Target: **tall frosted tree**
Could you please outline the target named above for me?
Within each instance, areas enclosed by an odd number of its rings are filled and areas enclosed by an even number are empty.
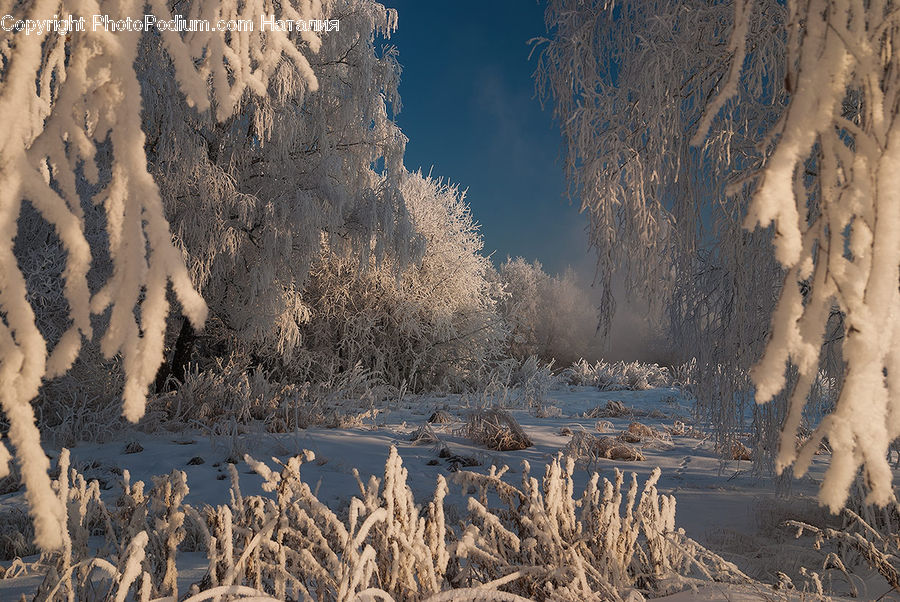
[[[657,261],[649,279],[631,278],[638,285],[661,283],[662,298],[674,309],[675,330],[694,324],[687,334],[723,328],[757,353],[766,337],[765,352],[750,372],[757,403],[766,403],[789,390],[777,419],[783,423],[775,469],[803,474],[824,437],[834,450],[819,498],[834,511],[844,504],[851,484],[862,467],[870,490],[868,501],[883,505],[894,498],[887,457],[888,445],[900,435],[900,231],[898,57],[895,51],[900,16],[890,1],[796,1],[736,0],[727,3],[605,2],[554,0],[546,13],[551,36],[542,49],[537,83],[552,97],[567,140],[567,170],[590,218],[604,269],[663,248],[674,248],[675,264]],[[812,436],[798,449],[798,431],[823,359],[821,350],[828,340],[839,340],[844,364],[835,408],[813,426]],[[747,353],[724,341],[709,356],[709,367],[730,369],[737,384]],[[772,256],[780,268],[781,286],[773,286]],[[750,342],[736,325],[752,319]],[[758,319],[777,297],[770,319]],[[677,278],[698,281],[701,287],[676,283]],[[840,336],[825,336],[836,323]]]
[[[66,372],[78,355],[84,340],[93,337],[92,315],[105,315],[101,347],[106,356],[122,355],[126,376],[122,410],[130,421],[143,415],[147,389],[162,359],[169,284],[195,329],[204,326],[207,306],[194,288],[180,248],[174,245],[157,183],[148,168],[147,139],[143,128],[142,66],[154,57],[144,53],[143,44],[153,43],[167,59],[168,74],[178,83],[175,92],[193,112],[214,114],[216,123],[228,123],[246,97],[267,95],[287,62],[293,71],[294,90],[314,91],[319,87],[308,57],[319,50],[323,41],[313,32],[245,31],[150,32],[93,30],[67,32],[45,27],[38,31],[0,31],[0,118],[6,126],[0,145],[0,402],[9,423],[9,439],[22,472],[39,546],[49,550],[63,545],[62,503],[51,487],[45,456],[30,403],[45,378]],[[25,202],[53,228],[66,253],[63,273],[70,323],[51,349],[35,323],[35,312],[12,248]],[[323,17],[323,5],[316,0],[288,2],[199,0],[187,6],[188,18],[219,20],[258,19],[261,13],[299,20]],[[44,1],[0,3],[0,13],[33,20],[52,20],[68,14],[91,21],[93,15],[107,15],[114,20],[141,13],[146,3],[134,1]],[[84,201],[104,206],[106,247],[112,268],[95,291],[88,284],[92,248],[85,234]],[[148,4],[159,19],[171,19],[170,6],[160,0]],[[82,199],[78,182],[84,179],[100,190],[89,199]],[[2,473],[8,472],[9,452],[2,447]]]
[[[582,358],[590,359],[599,347],[595,329],[598,317],[594,301],[580,285],[574,272],[570,269],[559,275],[546,274],[539,262],[529,262],[520,257],[509,259],[498,267],[497,278],[504,291],[499,307],[500,315],[509,324],[510,334],[507,354],[523,362],[533,355],[546,362],[555,361],[558,366],[566,366]]]
[[[747,26],[754,45],[754,62],[743,75],[736,98],[718,114],[700,149],[690,141],[731,70],[729,44],[734,5],[701,1],[664,2],[556,0],[547,4],[548,39],[538,41],[536,83],[543,100],[552,104],[565,140],[564,163],[572,197],[579,200],[590,221],[591,242],[598,255],[598,284],[604,294],[600,309],[601,321],[609,320],[614,309],[611,295],[613,274],[623,275],[627,293],[649,301],[649,314],[662,317],[677,349],[696,354],[699,368],[698,399],[703,414],[718,425],[716,442],[726,450],[734,437],[746,429],[744,418],[749,400],[747,371],[763,349],[775,291],[781,280],[780,269],[769,252],[770,232],[746,232],[741,225],[749,198],[747,188],[729,189],[760,167],[764,157],[750,132],[765,132],[775,123],[786,99],[782,83],[785,11],[775,1],[751,13]],[[776,404],[772,411],[756,410],[755,423],[761,447],[770,443],[770,426],[784,416],[784,404]]]
[[[216,119],[213,114],[190,111],[175,89],[162,50],[146,39],[148,55],[156,51],[145,71],[146,121],[151,150],[151,167],[158,180],[172,227],[194,281],[210,305],[208,336],[228,348],[288,363],[302,341],[301,326],[311,318],[311,308],[302,295],[311,268],[324,248],[358,250],[359,269],[380,261],[387,251],[403,265],[411,256],[412,229],[400,187],[404,171],[402,160],[406,139],[388,115],[401,107],[397,91],[400,69],[393,48],[379,46],[396,29],[396,13],[371,0],[333,0],[322,5],[325,18],[340,21],[340,30],[323,33],[309,61],[316,75],[317,92],[311,93],[301,72],[288,60],[275,65],[266,95],[245,95],[227,120]]]

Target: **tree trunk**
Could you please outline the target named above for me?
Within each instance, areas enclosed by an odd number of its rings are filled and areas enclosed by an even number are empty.
[[[184,382],[187,365],[190,360],[194,344],[196,339],[196,335],[188,319],[185,316],[175,345],[171,363],[163,362],[156,376],[155,387],[157,394],[170,390],[168,384],[170,376],[179,383]]]

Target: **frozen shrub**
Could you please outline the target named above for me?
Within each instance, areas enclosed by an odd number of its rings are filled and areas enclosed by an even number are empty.
[[[679,364],[671,368],[672,386],[689,391],[696,381],[698,374],[698,366],[696,356],[689,361]]]
[[[597,418],[614,418],[634,415],[634,411],[626,407],[623,402],[616,400],[608,400],[604,407],[598,406],[583,413],[582,417],[594,419]]]
[[[593,474],[580,497],[574,497],[573,473],[576,461],[557,457],[546,467],[541,481],[531,476],[529,463],[524,462],[520,489],[502,480],[507,468],[491,468],[487,476],[463,471],[455,478],[478,493],[468,499],[469,518],[457,543],[450,547],[453,559],[447,573],[462,575],[481,583],[503,584],[504,590],[533,600],[643,599],[643,594],[664,592],[709,578],[731,581],[750,581],[739,570],[686,537],[683,530],[675,530],[675,497],[660,495],[655,487],[661,471],[654,470],[640,492],[634,473],[626,487],[623,473],[616,469],[614,483]],[[490,492],[506,504],[505,512],[494,510],[489,506]]]
[[[673,425],[664,427],[670,436],[678,436],[696,439],[704,439],[708,438],[708,434],[692,426],[688,425],[681,421],[675,420]]]
[[[169,427],[198,424],[217,431],[223,428],[253,424],[262,425],[268,432],[286,432],[318,425],[334,428],[346,428],[361,425],[363,419],[372,416],[374,403],[396,391],[385,386],[379,377],[357,364],[354,368],[313,384],[307,381],[301,385],[281,381],[262,369],[249,367],[247,358],[232,356],[227,361],[219,359],[206,370],[190,369],[186,372],[184,383],[176,390],[154,398],[150,405],[152,411],[161,415]]]
[[[428,423],[437,424],[446,424],[452,422],[454,419],[452,415],[447,411],[445,410],[436,410],[427,420]]]
[[[474,411],[468,415],[467,421],[461,430],[460,434],[478,444],[488,448],[500,451],[520,450],[530,447],[532,443],[516,420],[507,411],[496,409]]]
[[[414,431],[410,438],[410,441],[417,445],[434,444],[439,442],[439,438],[431,426],[427,423],[422,425]]]
[[[733,441],[730,451],[730,457],[732,460],[745,461],[749,461],[753,459],[753,455],[750,449],[746,445],[739,441]]]
[[[246,359],[233,356],[226,360],[217,359],[213,366],[201,371],[196,365],[186,372],[184,381],[177,390],[158,397],[151,402],[151,407],[163,412],[168,422],[174,424],[189,424],[195,421],[205,425],[220,424],[232,422],[245,423],[252,420],[261,420],[272,415],[283,397],[294,393],[290,386],[283,387],[269,381],[261,369],[252,370]]]
[[[33,543],[34,529],[28,516],[18,508],[11,508],[0,513],[0,560],[6,561],[35,554],[39,551]]]
[[[614,429],[613,423],[608,420],[600,420],[595,423],[595,429],[599,432],[608,432]]]
[[[446,460],[451,471],[458,471],[462,467],[468,467],[481,466],[483,463],[481,459],[475,456],[459,454],[452,452],[450,448],[446,446],[442,446],[439,452],[438,457]]]
[[[460,189],[419,173],[407,173],[402,176],[401,190],[422,254],[419,261],[412,264],[396,253],[387,252],[377,259],[365,248],[342,249],[338,245],[325,249],[311,271],[303,296],[312,309],[309,319],[299,328],[303,338],[302,356],[313,368],[313,373],[328,373],[349,369],[357,363],[378,374],[394,387],[406,386],[414,391],[441,389],[466,390],[484,366],[502,355],[508,330],[496,311],[499,286],[487,278],[491,268],[489,259],[480,253],[483,241]]]
[[[519,366],[519,362],[509,357],[489,367],[485,365],[475,382],[475,387],[472,393],[479,407],[498,406],[503,406],[507,405],[513,385],[512,381]]]
[[[526,407],[540,406],[547,403],[550,389],[556,384],[557,380],[552,371],[554,362],[544,363],[539,360],[537,356],[532,355],[525,360],[512,375],[510,379],[510,384],[516,387],[519,395],[519,402]]]
[[[596,374],[595,369],[596,364],[593,365],[583,358],[580,358],[569,367],[564,370],[560,375],[569,385],[584,386],[588,386],[595,385],[595,378]]]
[[[554,405],[541,405],[533,410],[533,415],[538,418],[556,418],[562,416],[562,410],[558,407]]]
[[[122,415],[121,401],[115,391],[121,391],[121,379],[113,378],[119,371],[112,362],[91,366],[83,357],[73,367],[73,372],[45,384],[35,401],[37,418],[47,441],[57,446],[72,446],[79,442],[103,443],[120,436],[123,429],[131,428]],[[142,427],[150,427],[156,423],[157,417],[152,411],[142,421]]]
[[[899,548],[895,531],[881,529],[885,523],[878,519],[871,524],[854,511],[845,508],[842,512],[845,524],[841,529],[825,526],[816,526],[800,520],[786,520],[783,525],[795,530],[795,537],[799,539],[806,531],[815,538],[811,546],[826,553],[822,567],[822,571],[838,570],[851,587],[850,596],[859,596],[849,572],[863,568],[865,573],[873,569],[884,579],[891,588],[888,592],[900,590],[900,563],[898,559]],[[885,509],[884,516],[893,518],[896,526],[897,509]]]
[[[487,474],[460,471],[455,478],[468,493],[467,515],[451,521],[445,516],[446,481],[439,475],[433,497],[423,506],[415,503],[400,456],[391,447],[382,478],[357,479],[358,493],[340,515],[321,502],[302,477],[302,466],[316,458],[307,451],[273,468],[246,455],[245,460],[263,480],[264,496],[243,496],[236,467],[228,465],[231,481],[230,504],[195,508],[183,501],[188,490],[183,471],[154,479],[152,489],[123,475],[121,495],[113,507],[99,497],[99,488],[68,467],[68,451],[60,455],[60,477],[54,485],[67,510],[63,550],[43,556],[31,569],[46,571],[34,599],[49,602],[72,600],[180,600],[195,602],[211,599],[315,600],[342,602],[371,599],[399,602],[434,598],[443,600],[549,598],[566,602],[590,599],[633,600],[711,581],[750,581],[746,576],[675,529],[675,499],[657,492],[658,468],[640,489],[635,474],[628,482],[618,469],[612,483],[592,474],[583,492],[576,498],[573,481],[574,459],[556,458],[546,466],[542,479],[532,477],[529,464],[524,462],[520,486],[503,481],[507,468],[491,467]],[[185,592],[179,589],[177,553],[192,550],[206,551],[207,574]],[[88,539],[96,534],[105,541],[99,548]],[[460,456],[458,466],[472,465]]]
[[[633,447],[615,438],[609,437],[598,437],[587,432],[583,431],[575,433],[564,449],[564,453],[587,466],[592,466],[602,459],[630,461],[644,461],[645,459],[642,453]]]
[[[545,362],[533,355],[521,360],[509,358],[491,365],[478,379],[475,392],[481,405],[513,405],[530,408],[549,403],[549,391],[559,383],[558,378],[553,373],[553,361]]]
[[[665,448],[671,445],[671,438],[668,432],[658,430],[638,422],[632,422],[618,437],[621,441],[629,443],[639,443],[643,446],[650,446],[660,448]]]
[[[0,496],[15,492],[20,490],[22,486],[21,474],[18,464],[14,462],[10,462],[8,474],[2,478],[0,478]]]
[[[655,430],[648,426],[638,422],[632,422],[620,436],[623,441],[630,443],[638,443],[647,439],[658,438],[659,436]]]
[[[602,390],[645,390],[655,388],[672,386],[673,381],[667,368],[652,364],[636,362],[627,363],[623,362],[608,363],[600,360],[592,364],[581,358],[562,373],[561,378],[565,379],[570,385],[589,386],[594,386]]]

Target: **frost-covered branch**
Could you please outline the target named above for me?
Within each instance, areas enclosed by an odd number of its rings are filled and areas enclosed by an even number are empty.
[[[2,90],[0,94],[0,120],[9,125],[0,144],[0,311],[0,403],[10,423],[9,436],[22,471],[39,545],[47,550],[61,546],[62,510],[50,489],[47,467],[30,403],[44,379],[66,373],[79,354],[83,339],[93,337],[91,314],[109,316],[100,344],[106,357],[122,354],[126,373],[122,413],[132,422],[142,417],[148,386],[163,358],[169,284],[194,328],[202,329],[208,308],[193,287],[180,250],[173,243],[159,190],[148,168],[143,121],[143,100],[138,71],[143,34],[137,31],[116,32],[90,27],[63,36],[52,30],[0,32]],[[166,33],[162,37],[166,52],[174,64],[179,88],[190,104],[202,110],[214,104],[218,121],[227,119],[244,93],[267,94],[269,80],[285,55],[301,73],[306,87],[314,91],[318,83],[301,48],[318,50],[318,39],[310,33],[294,40],[283,32],[226,36],[225,32]],[[12,250],[25,200],[52,226],[66,253],[63,273],[70,325],[51,350],[37,327],[23,277]],[[37,0],[16,5],[13,16],[43,21],[70,14],[90,22],[93,15],[106,15],[114,20],[141,12],[142,2],[60,2]],[[276,4],[262,0],[223,3],[199,0],[190,5],[191,16],[216,19],[278,14],[309,18],[320,13],[321,5],[313,0]],[[105,207],[106,249],[86,240],[83,205],[89,200]],[[113,270],[95,291],[87,286],[93,252],[108,252]],[[151,3],[154,10],[168,15],[167,5],[160,0]],[[79,189],[81,179],[97,191],[87,196]]]
[[[897,43],[899,15],[891,2],[854,0],[691,2],[585,2],[554,0],[546,13],[552,39],[543,42],[536,77],[538,86],[553,102],[567,142],[566,167],[573,189],[581,195],[607,279],[616,265],[628,267],[631,286],[655,287],[655,297],[668,306],[669,327],[676,340],[698,353],[698,402],[720,429],[720,444],[743,424],[752,387],[761,406],[753,409],[760,447],[772,448],[771,434],[782,428],[775,468],[803,475],[824,438],[834,451],[819,498],[835,512],[844,504],[850,485],[862,467],[871,488],[868,500],[881,506],[895,499],[886,451],[900,433],[900,125]],[[834,383],[834,409],[819,405],[822,380]],[[798,450],[801,427],[813,430]],[[692,134],[694,147],[684,142],[686,131]]]
[[[766,352],[752,372],[759,404],[768,401],[785,386],[785,362],[794,364],[800,376],[792,391],[776,464],[779,471],[793,464],[796,474],[804,475],[821,440],[827,437],[834,453],[820,492],[820,500],[835,512],[843,506],[860,467],[865,471],[870,491],[868,501],[882,506],[893,500],[892,472],[887,461],[888,445],[900,435],[900,180],[900,84],[896,77],[900,59],[893,48],[900,34],[900,19],[889,3],[850,1],[809,3],[808,7],[794,4],[790,22],[804,22],[802,36],[791,36],[787,56],[796,56],[796,89],[776,130],[777,142],[760,175],[746,223],[747,227],[775,225],[775,255],[788,272],[777,308],[772,319],[772,337]],[[836,406],[798,451],[795,443],[802,413],[820,365],[825,330],[834,305],[843,313],[845,371]],[[817,177],[810,182],[803,167],[814,163]]]
[[[593,474],[580,496],[573,490],[574,461],[557,458],[545,467],[542,478],[533,478],[526,462],[520,486],[504,482],[505,468],[484,474],[457,472],[464,494],[474,487],[477,495],[468,499],[468,515],[457,525],[447,524],[444,513],[448,484],[439,475],[433,496],[425,506],[416,503],[408,482],[409,475],[395,448],[390,450],[382,477],[359,482],[359,493],[340,516],[319,499],[302,477],[303,464],[316,460],[310,451],[280,463],[280,470],[245,455],[245,460],[263,480],[264,495],[242,496],[233,464],[231,504],[199,509],[184,503],[187,485],[183,471],[153,479],[152,488],[123,475],[121,496],[107,507],[96,482],[87,483],[76,470],[67,470],[68,452],[63,450],[56,488],[63,493],[69,540],[81,543],[58,553],[45,555],[33,568],[47,570],[35,600],[54,602],[96,595],[113,600],[133,599],[142,602],[225,600],[332,600],[337,602],[486,599],[624,600],[646,594],[673,591],[710,581],[749,582],[745,574],[675,530],[675,498],[657,493],[658,468],[640,489],[634,474],[627,484],[618,470],[613,484]],[[176,588],[179,551],[205,550],[209,561],[206,575],[181,595]],[[87,536],[101,533],[109,544],[99,549],[87,546]]]

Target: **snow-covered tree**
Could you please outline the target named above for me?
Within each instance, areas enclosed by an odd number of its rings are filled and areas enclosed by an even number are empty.
[[[405,138],[387,114],[401,105],[397,93],[400,69],[393,48],[378,46],[396,28],[396,12],[370,0],[333,0],[322,4],[325,18],[340,21],[340,30],[323,33],[315,54],[309,57],[319,88],[311,95],[300,71],[288,60],[275,66],[267,94],[239,99],[234,113],[225,121],[189,110],[176,92],[162,54],[146,64],[147,127],[152,168],[160,184],[169,217],[196,286],[211,306],[207,337],[234,349],[286,364],[301,343],[301,327],[311,316],[311,307],[302,295],[311,268],[323,251],[357,250],[358,267],[368,265],[371,256],[377,264],[388,251],[402,264],[410,258],[411,224],[400,193]],[[155,51],[149,40],[147,53]]]
[[[790,4],[787,69],[792,92],[785,113],[769,135],[774,142],[755,189],[745,225],[751,227],[775,225],[774,254],[788,272],[772,322],[772,335],[765,354],[752,372],[758,403],[764,403],[785,388],[785,364],[790,362],[800,374],[792,392],[776,465],[779,471],[793,464],[796,474],[804,474],[822,438],[827,437],[834,453],[819,498],[834,511],[842,507],[861,466],[870,490],[867,500],[882,506],[893,500],[892,473],[887,458],[889,445],[900,435],[900,79],[900,55],[894,51],[900,39],[900,16],[891,2],[846,1],[802,4]],[[835,305],[843,315],[845,373],[835,409],[819,423],[809,440],[797,451],[795,438],[809,394],[816,379],[827,325]],[[733,38],[746,35],[738,22]]]
[[[92,27],[93,15],[106,15],[113,21],[140,14],[146,3],[134,1],[38,1],[1,3],[0,12],[23,20],[23,26],[0,32],[0,118],[6,127],[0,146],[0,403],[9,422],[9,438],[21,468],[39,546],[49,549],[62,545],[63,511],[47,477],[48,461],[42,450],[31,404],[44,378],[65,373],[78,355],[84,339],[93,337],[92,315],[102,315],[106,326],[100,344],[105,356],[122,355],[126,377],[122,405],[127,419],[136,420],[143,414],[146,392],[162,359],[170,283],[183,311],[197,329],[203,326],[208,309],[193,287],[181,253],[173,243],[160,192],[148,168],[147,137],[144,131],[141,65],[152,57],[145,54],[145,44],[161,45],[169,62],[168,73],[178,84],[171,92],[199,113],[214,111],[217,122],[226,123],[247,95],[267,95],[287,62],[296,73],[294,89],[317,90],[318,83],[306,55],[318,51],[322,41],[314,32],[291,33],[255,28],[251,31],[115,31]],[[66,254],[62,273],[69,323],[51,350],[36,324],[24,277],[14,254],[14,241],[25,202],[52,226]],[[197,0],[187,7],[188,18],[219,22],[258,19],[262,13],[301,21],[322,16],[322,4],[317,0],[289,2]],[[105,244],[112,268],[97,290],[88,286],[92,249],[86,235],[83,203],[101,204],[105,211]],[[72,15],[87,21],[83,31],[66,31],[58,15]],[[171,20],[172,8],[161,0],[153,0],[148,5],[160,20]],[[81,183],[86,181],[98,191],[83,199]],[[4,446],[0,452],[5,475],[9,455]]]
[[[640,283],[663,282],[661,297],[675,307],[676,322],[722,333],[708,364],[718,370],[723,362],[740,381],[742,362],[730,361],[734,339],[746,344],[737,357],[745,359],[769,337],[764,357],[751,371],[758,403],[770,401],[789,386],[790,400],[776,416],[784,421],[776,467],[803,474],[822,438],[827,437],[835,453],[821,490],[821,502],[837,510],[861,466],[865,470],[872,503],[886,504],[893,496],[886,449],[900,433],[900,291],[900,195],[896,179],[900,173],[896,42],[900,16],[891,2],[854,0],[793,2],[738,0],[730,2],[594,2],[554,0],[546,15],[552,36],[541,51],[537,83],[552,96],[567,140],[567,171],[589,214],[606,273],[618,261],[631,265],[668,248]],[[797,451],[797,431],[822,362],[822,344],[840,338],[846,367],[835,410],[814,426],[813,436]],[[784,270],[779,295],[765,254],[768,239],[774,246],[774,258]],[[703,287],[675,297],[673,279],[703,277]],[[768,310],[777,295],[770,328],[739,328]],[[844,337],[824,336],[835,325]]]
[[[520,257],[508,260],[499,267],[497,276],[504,292],[500,305],[500,314],[507,323],[510,330],[508,353],[520,361],[534,355],[546,362],[554,360],[561,366],[566,366],[581,358],[586,358],[598,352],[598,339],[596,331],[598,316],[595,304],[586,290],[580,285],[574,272],[570,269],[560,275],[553,276],[545,273],[539,261],[529,262]]]
[[[301,329],[304,340],[302,355],[321,375],[351,369],[357,364],[377,373],[391,385],[415,388],[440,387],[459,388],[488,361],[502,354],[507,335],[506,326],[497,313],[499,287],[488,278],[492,270],[489,260],[481,254],[482,238],[462,192],[457,187],[418,173],[407,173],[400,185],[418,245],[419,260],[410,264],[389,251],[378,264],[372,256],[365,270],[359,270],[360,250],[326,251],[312,273],[304,296],[313,308],[310,322]]]

